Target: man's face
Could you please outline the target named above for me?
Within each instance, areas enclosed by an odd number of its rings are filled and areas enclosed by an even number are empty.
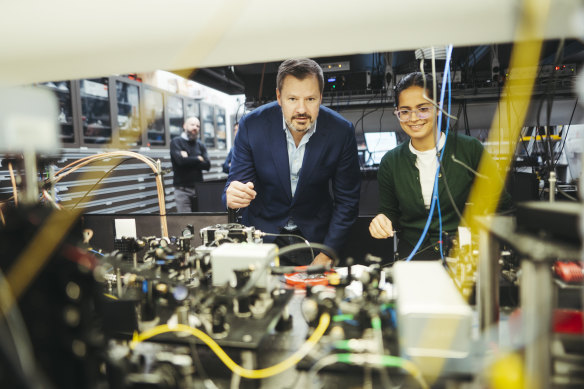
[[[197,118],[191,117],[192,118],[188,118],[186,122],[184,123],[183,128],[189,139],[192,140],[196,139],[200,130],[200,122]]]
[[[301,80],[289,75],[284,78],[281,90],[277,89],[277,100],[282,109],[285,120],[289,128],[297,133],[305,133],[313,127],[318,115],[322,97],[319,86],[318,80],[316,76],[309,76]]]

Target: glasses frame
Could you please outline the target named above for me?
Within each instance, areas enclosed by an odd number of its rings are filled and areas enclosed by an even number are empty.
[[[415,113],[417,118],[418,119],[422,120],[430,118],[435,112],[435,107],[430,104],[429,105],[420,107],[416,109],[409,110],[405,109],[394,109],[394,113],[400,122],[406,122],[412,120],[412,114]],[[406,119],[402,119],[399,112],[404,112],[408,112]],[[420,109],[428,109],[427,117],[424,113],[421,115]]]

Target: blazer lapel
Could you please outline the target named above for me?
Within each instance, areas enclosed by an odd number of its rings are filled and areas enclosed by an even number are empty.
[[[290,173],[286,137],[283,128],[280,126],[271,125],[269,133],[269,144],[273,145],[271,148],[274,166],[274,170],[277,174],[287,196],[289,201],[292,199],[290,179]],[[279,124],[283,124],[280,120]],[[278,123],[277,119],[275,123]]]

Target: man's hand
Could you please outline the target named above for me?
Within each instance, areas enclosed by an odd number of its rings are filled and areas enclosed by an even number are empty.
[[[393,237],[394,233],[392,223],[390,219],[383,214],[378,214],[371,222],[369,228],[370,233],[373,238],[380,239],[384,239],[389,237]]]
[[[321,252],[315,257],[313,261],[310,265],[324,265],[322,266],[331,265],[332,267],[333,261],[333,260],[325,254]]]
[[[238,181],[232,181],[226,191],[226,200],[228,208],[236,209],[243,208],[247,207],[256,196],[257,192],[253,190],[254,186],[252,182],[248,182],[244,184]]]
[[[188,158],[188,154],[187,151],[181,150],[180,153],[183,158]]]

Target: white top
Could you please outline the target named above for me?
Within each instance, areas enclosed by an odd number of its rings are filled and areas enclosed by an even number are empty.
[[[436,152],[436,148],[424,151],[419,151],[415,149],[410,141],[409,145],[410,151],[417,156],[415,164],[419,171],[421,189],[424,202],[426,209],[430,208],[435,177],[438,166]],[[443,149],[445,142],[445,137],[442,132],[438,144],[438,151]]]

